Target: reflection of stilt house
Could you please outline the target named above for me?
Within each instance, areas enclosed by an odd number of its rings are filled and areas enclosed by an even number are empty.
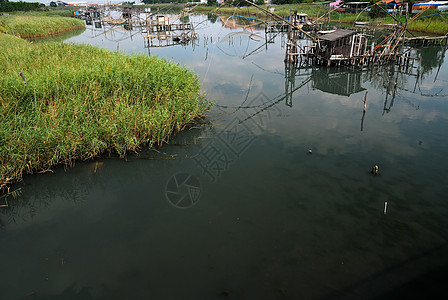
[[[158,47],[164,47],[176,45],[181,44],[185,45],[198,38],[194,30],[192,23],[170,23],[169,17],[165,15],[155,15],[151,19],[147,19],[146,24],[146,30],[143,31],[148,35],[144,35],[145,41],[145,48]],[[179,33],[174,33],[174,31],[182,31]]]
[[[157,18],[156,19],[157,25],[160,30],[165,30],[165,28],[168,24],[169,26],[169,17],[164,15],[159,15],[155,17]]]
[[[147,20],[146,23],[146,30],[148,33],[159,32],[168,31],[185,30],[194,31],[194,29],[192,23],[170,23],[170,20],[168,16],[162,15],[155,15],[153,20]]]
[[[313,88],[329,93],[334,94],[346,96],[350,96],[352,94],[360,92],[366,90],[361,86],[362,80],[360,72],[351,72],[348,68],[346,71],[342,71],[338,68],[339,69],[328,69],[317,69],[313,70],[312,75]]]
[[[130,7],[123,7],[122,10],[122,18],[125,19],[131,19],[132,17],[132,8]]]
[[[316,45],[315,54],[317,59],[320,63],[329,65],[333,63],[336,64],[346,64],[350,63],[353,64],[353,60],[360,59],[366,54],[367,42],[367,37],[362,34],[358,34],[356,31],[339,29],[333,32],[325,34],[319,37],[319,39]]]

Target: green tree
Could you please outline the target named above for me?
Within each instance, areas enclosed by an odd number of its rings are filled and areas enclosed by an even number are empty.
[[[39,3],[37,2],[32,2],[34,3],[28,2],[22,2],[24,1],[16,2],[15,2],[4,1],[0,2],[0,12],[24,11],[36,10],[39,9]]]
[[[271,0],[272,4],[279,5],[285,4],[289,4],[290,2],[290,0],[272,0],[272,2]]]
[[[371,18],[378,18],[383,17],[387,15],[387,9],[385,4],[376,4],[378,5],[373,5],[368,13]]]
[[[412,10],[412,6],[416,3],[420,1],[414,0],[404,0],[402,4],[403,5],[405,5],[407,2],[408,6],[408,10],[411,14]]]
[[[51,3],[50,1],[50,6],[53,7],[57,7],[57,6],[56,2],[52,1]]]

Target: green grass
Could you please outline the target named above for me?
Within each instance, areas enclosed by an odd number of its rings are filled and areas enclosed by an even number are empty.
[[[225,14],[248,15],[257,15],[261,17],[267,14],[260,11],[260,10],[252,6],[238,7],[231,7],[227,6],[219,7],[213,7],[201,5],[195,8],[195,12],[211,12],[219,14]],[[290,13],[290,8],[307,14],[312,17],[316,17],[317,15],[321,15],[328,11],[328,8],[322,5],[291,4],[285,5],[276,5],[274,13],[283,17],[288,17]],[[260,6],[266,9],[266,5]]]
[[[409,30],[417,31],[427,33],[431,33],[435,34],[444,35],[448,33],[448,15],[440,15],[440,11],[432,9],[429,9],[422,14],[423,18],[419,18],[407,25]]]
[[[47,10],[33,11],[20,11],[10,12],[9,14],[15,15],[36,16],[54,16],[65,17],[69,17],[73,16],[73,11],[78,10],[74,7],[70,7],[70,9],[60,8],[52,8]]]
[[[407,28],[412,31],[416,31],[420,32],[436,34],[440,35],[444,35],[448,33],[448,24],[442,21],[434,20],[417,20],[409,24]]]
[[[209,105],[200,93],[200,85],[196,76],[189,70],[158,58],[141,55],[127,55],[89,46],[54,43],[33,44],[13,36],[0,34],[0,50],[2,54],[0,68],[0,159],[0,188],[4,188],[11,183],[21,179],[22,174],[45,170],[61,163],[69,164],[76,159],[88,159],[108,151],[124,156],[127,151],[137,151],[142,144],[151,146],[168,141],[171,134],[181,130],[203,114]],[[22,69],[27,85],[19,74]]]
[[[0,15],[0,26],[6,29],[7,33],[25,38],[31,38],[51,36],[76,29],[84,28],[85,26],[82,20],[57,16],[39,16],[34,13],[25,14]]]

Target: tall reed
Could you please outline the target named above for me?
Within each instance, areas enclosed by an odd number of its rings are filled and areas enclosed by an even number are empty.
[[[4,27],[7,33],[25,38],[32,38],[49,36],[54,35],[76,29],[84,28],[85,26],[83,21],[79,19],[54,16],[51,17],[47,16],[38,16],[30,14],[15,14],[11,15],[4,15],[0,16],[0,26]]]
[[[32,173],[50,168],[58,163],[69,163],[76,159],[87,159],[98,155],[106,151],[115,152],[122,156],[128,151],[135,151],[143,144],[155,145],[166,142],[171,134],[180,130],[203,114],[209,105],[201,95],[198,79],[193,73],[185,68],[158,58],[141,55],[127,55],[89,46],[52,43],[33,44],[13,36],[1,34],[0,39],[0,123],[0,189],[20,179],[23,173]]]

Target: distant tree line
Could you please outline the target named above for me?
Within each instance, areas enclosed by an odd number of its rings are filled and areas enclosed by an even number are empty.
[[[37,2],[9,2],[9,0],[0,0],[0,12],[24,11],[28,11],[35,10],[39,9],[41,6],[41,4]]]
[[[278,5],[287,4],[295,4],[306,3],[319,2],[321,1],[305,0],[272,0],[271,3],[274,4]]]
[[[179,3],[196,2],[200,2],[200,0],[142,0],[143,3],[148,4],[152,4],[169,3]]]

